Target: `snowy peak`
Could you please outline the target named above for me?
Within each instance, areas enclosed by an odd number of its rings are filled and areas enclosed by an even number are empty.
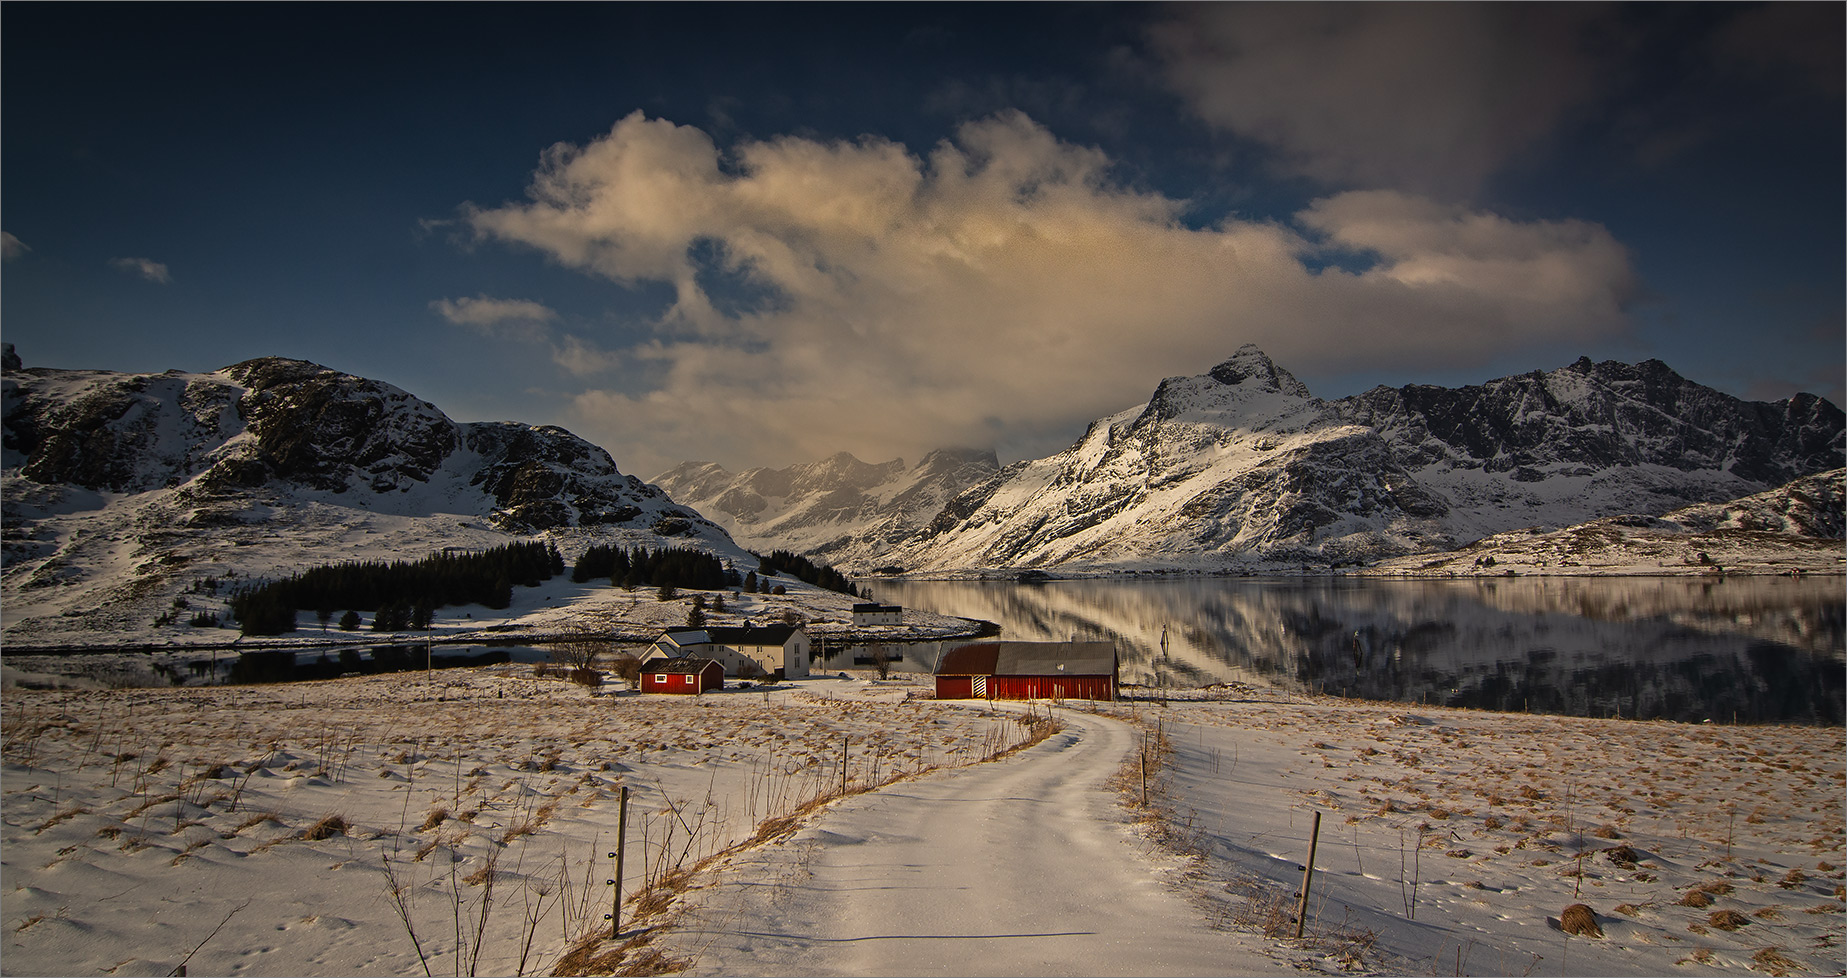
[[[1135,431],[1168,422],[1197,423],[1230,427],[1262,427],[1272,425],[1289,416],[1321,410],[1322,405],[1301,382],[1275,364],[1255,346],[1248,343],[1205,375],[1164,378],[1129,429]]]
[[[1245,344],[1231,357],[1213,368],[1207,375],[1223,385],[1306,398],[1310,396],[1308,388],[1286,371],[1280,368],[1254,344]]]

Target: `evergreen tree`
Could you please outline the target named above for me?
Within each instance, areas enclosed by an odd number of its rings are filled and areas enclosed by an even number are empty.
[[[355,631],[360,627],[361,621],[360,615],[355,610],[349,610],[344,613],[339,622],[340,629],[344,631]]]

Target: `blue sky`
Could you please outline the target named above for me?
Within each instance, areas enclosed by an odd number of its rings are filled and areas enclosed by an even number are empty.
[[[1692,379],[1755,400],[1811,391],[1841,403],[1845,356],[1842,5],[1334,5],[63,5],[8,5],[0,16],[0,335],[35,367],[205,371],[264,354],[300,357],[401,386],[462,419],[559,423],[610,449],[622,469],[649,478],[680,459],[783,465],[848,449],[871,461],[963,444],[997,448],[1005,461],[1062,449],[1093,419],[1142,401],[1164,375],[1197,374],[1252,341],[1327,398],[1385,383],[1468,383],[1576,360],[1659,358]]]

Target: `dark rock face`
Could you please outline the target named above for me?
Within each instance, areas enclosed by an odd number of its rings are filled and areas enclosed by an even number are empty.
[[[330,491],[343,491],[357,475],[379,492],[403,487],[408,482],[425,482],[461,442],[456,425],[433,406],[389,385],[342,374],[305,361],[264,358],[227,367],[222,373],[247,388],[236,409],[261,446],[260,456],[275,478]]]
[[[1776,403],[1746,402],[1682,378],[1660,361],[1594,364],[1586,358],[1551,373],[1536,372],[1456,389],[1425,386],[1383,387],[1333,403],[1343,417],[1381,430],[1411,467],[1440,463],[1495,472],[1513,472],[1519,481],[1538,481],[1563,469],[1654,464],[1682,471],[1718,470],[1767,488],[1842,463],[1844,442],[1842,410],[1822,399],[1804,394]]]
[[[666,499],[660,491],[618,471],[608,453],[561,428],[494,422],[464,425],[467,447],[479,457],[479,467],[469,481],[493,497],[503,513],[498,519],[506,528],[529,532],[575,524],[581,526],[629,524],[644,513],[637,501]]]

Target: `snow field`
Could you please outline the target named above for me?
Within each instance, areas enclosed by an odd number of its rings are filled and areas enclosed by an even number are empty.
[[[543,974],[581,939],[607,927],[619,790],[631,790],[624,888],[630,917],[671,894],[644,891],[756,834],[760,826],[839,788],[843,748],[851,788],[939,765],[966,763],[1015,742],[1025,729],[1008,718],[950,709],[866,682],[826,680],[698,697],[644,697],[587,689],[506,667],[267,686],[79,691],[6,689],[4,707],[3,827],[5,972],[21,974],[168,974],[183,962],[193,974]]]
[[[1463,974],[1839,974],[1847,920],[1844,732],[1840,728],[1700,725],[1499,714],[1300,697],[1243,687],[1235,702],[1132,706],[1130,711],[1168,743],[1153,790],[1165,817],[1155,835],[1195,859],[1192,882],[1203,909],[1228,926],[1263,930],[1304,970]],[[1305,939],[1292,939],[1314,811],[1322,813]],[[1588,905],[1601,937],[1571,936],[1559,928],[1567,906]]]

